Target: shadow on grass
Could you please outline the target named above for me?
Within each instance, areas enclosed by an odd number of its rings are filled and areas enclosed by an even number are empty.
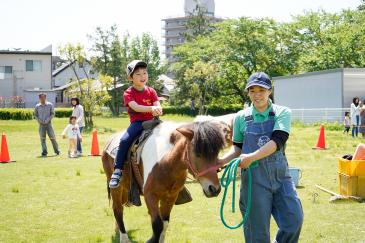
[[[296,189],[305,189],[305,186],[297,186]]]
[[[138,243],[138,242],[135,237],[135,233],[136,233],[140,230],[130,230],[128,231],[127,232],[128,236],[131,242],[134,243]],[[114,243],[119,243],[120,241],[120,236],[119,232],[116,232],[111,238],[111,242]]]
[[[40,155],[40,156],[35,157],[38,158],[48,158],[53,157],[57,157],[60,155],[50,155],[44,156]]]

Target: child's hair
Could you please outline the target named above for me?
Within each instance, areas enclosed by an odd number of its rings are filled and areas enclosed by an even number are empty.
[[[141,69],[143,69],[147,70],[147,67],[141,66],[137,66],[134,70],[130,75],[131,79],[133,77],[134,73]]]
[[[345,116],[349,116],[350,114],[350,112],[345,112]]]
[[[353,104],[355,104],[357,106],[359,103],[359,98],[358,97],[354,97],[353,100]]]
[[[70,116],[69,119],[69,123],[71,124],[72,119],[75,119],[76,121],[77,117],[75,116]]]

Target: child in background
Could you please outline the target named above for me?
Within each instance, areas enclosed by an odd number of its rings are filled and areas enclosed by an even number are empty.
[[[348,135],[350,128],[350,114],[349,112],[345,112],[344,125],[344,129],[343,133],[345,133],[345,131]]]
[[[77,119],[76,116],[70,116],[69,120],[69,124],[66,127],[62,133],[63,138],[65,139],[66,137],[66,135],[69,139],[69,151],[68,149],[69,157],[72,158],[77,158],[77,139],[78,137],[81,143],[82,141],[82,137],[80,132],[79,127],[76,122]]]

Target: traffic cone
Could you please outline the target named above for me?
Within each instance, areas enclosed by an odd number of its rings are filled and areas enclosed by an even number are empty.
[[[6,136],[4,132],[2,134],[1,146],[0,157],[0,163],[6,163],[11,162],[10,159],[7,143],[6,138]]]
[[[96,132],[95,128],[92,134],[92,139],[91,150],[91,154],[89,155],[94,156],[100,156],[99,146],[98,141],[97,134],[97,130]]]
[[[322,150],[327,149],[325,145],[325,129],[323,123],[320,127],[320,131],[316,147],[312,149]]]

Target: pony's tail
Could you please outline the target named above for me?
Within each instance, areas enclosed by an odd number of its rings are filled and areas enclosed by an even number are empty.
[[[107,183],[107,190],[109,202],[109,207],[110,205],[111,197],[111,193],[110,188],[108,182]]]

